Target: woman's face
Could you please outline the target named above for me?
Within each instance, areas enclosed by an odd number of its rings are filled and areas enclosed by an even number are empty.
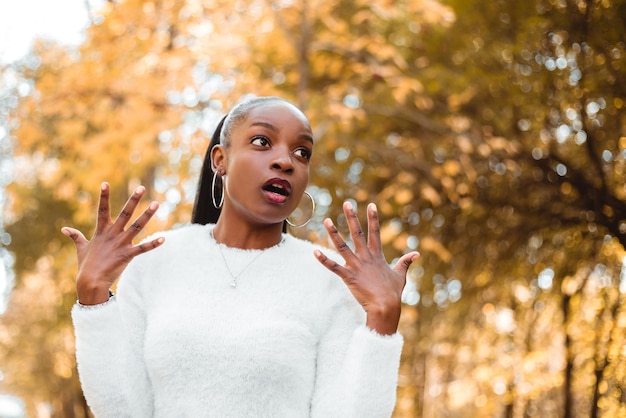
[[[309,176],[310,159],[312,155],[313,141],[312,132],[308,121],[301,111],[288,103],[277,102],[261,105],[250,110],[247,117],[233,129],[228,147],[223,147],[214,154],[214,165],[224,167],[225,171],[224,183],[226,192],[222,215],[227,211],[235,211],[237,215],[254,224],[271,224],[280,223],[293,212],[298,205],[308,182]]]

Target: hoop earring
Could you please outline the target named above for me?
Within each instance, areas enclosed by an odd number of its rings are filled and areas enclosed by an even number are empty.
[[[294,228],[299,228],[304,226],[308,224],[311,220],[314,214],[316,208],[316,204],[314,199],[310,193],[304,190],[304,194],[308,196],[311,201],[312,207],[311,212],[311,216],[304,223],[296,225],[291,222],[290,222],[288,218],[285,220],[287,224]]]
[[[217,201],[216,203],[215,192],[216,178],[218,177],[216,172],[214,172],[212,180],[211,191],[211,197],[213,205],[216,209],[220,209],[222,206],[224,202],[224,198],[223,181],[222,184],[222,189],[221,198],[218,205]]]

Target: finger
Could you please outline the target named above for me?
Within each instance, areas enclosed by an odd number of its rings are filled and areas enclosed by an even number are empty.
[[[367,245],[364,233],[359,220],[356,212],[350,202],[344,202],[343,206],[344,214],[345,214],[352,239],[355,246],[355,251],[358,253],[362,251]]]
[[[131,256],[134,257],[152,250],[162,245],[165,241],[165,237],[160,237],[153,240],[136,245],[132,250]]]
[[[62,233],[72,239],[74,242],[77,254],[79,264],[80,264],[84,254],[89,244],[89,242],[84,235],[78,230],[73,228],[65,227],[61,229]]]
[[[356,258],[356,257],[350,248],[345,241],[341,236],[339,232],[333,223],[331,219],[328,218],[324,220],[324,225],[327,231],[332,242],[336,249],[346,262],[350,262]]]
[[[380,255],[381,258],[384,258],[382,249],[382,245],[380,235],[380,226],[377,208],[374,203],[370,203],[367,208],[368,222],[368,237],[367,241],[370,252],[375,255]]]
[[[412,262],[418,259],[420,255],[418,252],[413,252],[406,254],[401,257],[396,264],[393,269],[396,273],[400,274],[402,277],[406,277],[407,272]]]
[[[314,250],[314,255],[319,262],[332,272],[343,278],[348,276],[348,270],[344,267],[335,261],[331,259],[319,250]]]
[[[116,229],[123,230],[132,216],[138,204],[145,192],[145,188],[142,186],[138,186],[129,198],[114,223]]]
[[[159,206],[158,202],[152,201],[148,207],[128,228],[124,233],[127,237],[127,238],[131,240],[137,236],[141,231],[156,212]]]
[[[63,227],[61,230],[62,233],[72,239],[77,246],[85,244],[89,243],[88,242],[88,241],[84,235],[83,233],[76,229],[68,227]]]
[[[99,199],[98,211],[96,227],[96,234],[100,234],[104,229],[110,222],[110,200],[109,202],[110,189],[109,184],[104,181],[101,185],[101,191]]]

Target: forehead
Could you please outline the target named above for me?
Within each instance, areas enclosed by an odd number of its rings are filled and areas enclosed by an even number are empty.
[[[243,124],[245,126],[251,126],[259,122],[268,123],[280,130],[292,129],[297,130],[303,130],[310,133],[311,129],[309,122],[305,115],[297,108],[288,103],[275,102],[264,104],[250,109],[246,118]]]

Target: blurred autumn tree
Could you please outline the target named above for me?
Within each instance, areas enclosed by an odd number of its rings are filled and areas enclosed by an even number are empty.
[[[236,14],[229,20],[259,29],[250,34],[239,32],[238,65],[232,61],[216,70],[224,74],[244,67],[237,84],[291,94],[308,112],[321,137],[315,183],[337,217],[341,200],[378,201],[385,221],[383,233],[389,255],[417,247],[423,254],[423,265],[413,271],[414,288],[408,287],[405,300],[418,308],[407,312],[407,349],[398,415],[512,416],[537,415],[594,416],[622,412],[622,291],[621,272],[626,229],[624,166],[626,142],[624,130],[624,2],[614,1],[464,2],[342,2],[325,5],[301,0],[295,4],[266,3],[267,13]]]
[[[395,417],[553,416],[625,416],[624,301],[626,274],[621,273],[626,237],[626,190],[624,186],[626,72],[624,67],[626,4],[625,0],[449,1],[225,1],[221,0],[153,1],[112,1],[95,17],[86,42],[76,53],[41,44],[35,52],[39,64],[19,69],[27,93],[11,116],[11,133],[17,140],[11,211],[7,214],[18,281],[0,329],[0,357],[6,385],[34,405],[50,401],[57,417],[86,415],[76,379],[68,311],[74,301],[72,274],[75,268],[72,246],[57,233],[64,223],[91,229],[98,182],[111,181],[118,208],[130,189],[141,182],[165,205],[151,228],[156,229],[187,221],[199,164],[216,116],[245,93],[282,95],[297,102],[311,118],[317,139],[311,190],[320,204],[318,218],[330,214],[344,224],[339,211],[343,199],[379,202],[386,253],[392,257],[416,247],[423,257],[413,270],[405,293],[403,328],[406,342]],[[318,221],[305,233],[312,239],[323,239]]]
[[[192,84],[190,57],[183,46],[176,46],[176,34],[179,29],[178,16],[183,5],[176,1],[161,5],[136,1],[128,1],[119,4],[107,3],[89,30],[87,40],[78,51],[68,51],[40,42],[34,52],[37,65],[24,65],[21,69],[21,88],[30,92],[10,115],[9,126],[15,139],[14,181],[9,190],[12,201],[6,219],[16,260],[14,268],[18,278],[7,312],[3,315],[0,342],[5,385],[28,401],[30,415],[47,403],[56,417],[86,416],[87,412],[77,379],[73,350],[73,333],[68,314],[75,300],[73,278],[76,269],[73,251],[59,231],[63,225],[75,225],[89,234],[93,224],[94,192],[101,181],[108,180],[116,194],[113,198],[114,205],[120,206],[129,191],[140,183],[153,184],[157,167],[166,163],[167,157],[159,147],[159,133],[180,125],[184,115],[179,106],[168,101],[168,93]]]

